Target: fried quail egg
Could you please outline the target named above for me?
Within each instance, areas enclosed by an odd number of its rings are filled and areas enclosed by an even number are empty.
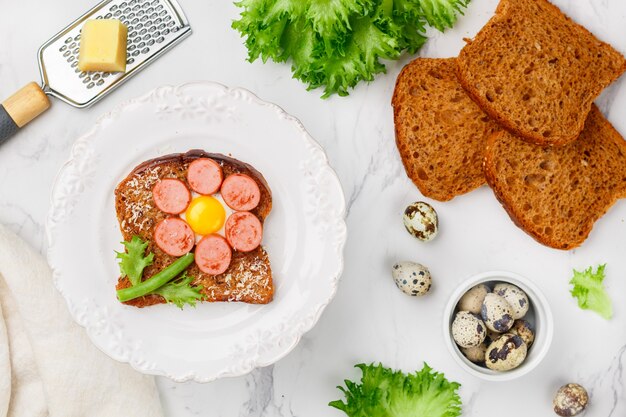
[[[570,383],[561,387],[558,391],[553,400],[553,408],[556,414],[564,417],[568,417],[577,415],[584,411],[587,406],[589,398],[586,389],[578,384]]]
[[[481,344],[485,340],[486,332],[485,324],[479,318],[467,311],[459,311],[456,315],[452,325],[452,335],[454,340],[460,347],[467,348],[477,346]]]
[[[481,308],[481,315],[484,322],[488,329],[502,333],[507,332],[513,325],[514,321],[512,308],[508,302],[502,297],[494,293],[490,293],[486,295]]]
[[[392,269],[392,276],[398,288],[408,295],[413,296],[422,296],[428,293],[432,284],[432,279],[428,268],[418,263],[412,262],[399,262],[394,265]]]
[[[438,233],[438,217],[436,211],[428,204],[424,202],[415,202],[406,208],[403,216],[403,220],[406,230],[414,237],[422,241],[427,242],[435,238]]]
[[[510,329],[510,333],[515,334],[521,337],[526,344],[529,349],[534,341],[535,336],[534,331],[528,321],[521,319],[514,321],[513,327]]]
[[[474,314],[480,314],[482,305],[486,295],[492,291],[487,285],[483,284],[478,284],[466,292],[461,298],[458,303],[457,308],[461,311],[468,311]]]
[[[209,196],[200,196],[193,199],[189,205],[185,213],[185,219],[195,233],[201,235],[206,235],[215,233],[223,227],[226,217],[226,213],[224,207],[216,198]]]
[[[507,333],[502,336],[488,346],[485,357],[485,363],[488,368],[497,371],[508,371],[517,368],[525,360],[527,353],[527,347],[521,337],[513,334]]]
[[[525,316],[529,309],[529,301],[528,297],[523,290],[516,286],[508,283],[499,283],[494,286],[494,293],[502,297],[511,305],[513,312],[513,319],[520,319]]]
[[[180,218],[187,222],[194,232],[195,236],[196,242],[200,241],[204,236],[216,233],[224,236],[226,219],[235,211],[226,205],[220,193],[216,193],[210,196],[201,195],[192,191],[192,199],[186,210],[180,214]]]

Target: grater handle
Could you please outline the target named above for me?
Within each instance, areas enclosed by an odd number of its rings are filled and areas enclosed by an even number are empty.
[[[1,144],[16,133],[22,127],[38,116],[50,107],[50,102],[44,91],[36,83],[31,82],[18,91],[0,104],[0,144]]]

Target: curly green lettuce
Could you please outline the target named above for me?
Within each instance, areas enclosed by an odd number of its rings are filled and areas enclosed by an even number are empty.
[[[370,365],[360,364],[355,366],[362,370],[361,383],[345,380],[346,388],[338,387],[345,394],[345,401],[339,400],[329,403],[329,405],[345,412],[348,417],[413,417],[417,416],[440,417],[456,417],[461,415],[461,401],[458,391],[460,384],[448,381],[442,373],[436,372],[425,363],[421,371],[407,375],[399,371],[394,371],[381,365]]]
[[[308,89],[324,88],[323,99],[335,94],[342,96],[348,95],[348,91],[362,81],[372,81],[375,75],[387,71],[381,60],[397,60],[403,52],[415,53],[426,41],[424,26],[428,24],[442,31],[451,28],[470,0],[242,0],[235,4],[243,9],[239,20],[231,24],[245,39],[249,61],[260,59],[265,62],[270,59],[276,62],[285,62],[291,60],[294,77],[308,85]]]
[[[145,256],[145,252],[149,242],[145,242],[138,236],[133,236],[130,242],[128,241],[120,242],[125,246],[126,250],[125,252],[116,252],[119,262],[120,272],[122,277],[128,277],[132,285],[134,286],[141,282],[142,275],[144,269],[152,264],[154,259],[154,255],[152,252]]]
[[[196,306],[196,302],[204,299],[204,295],[200,292],[203,287],[197,286],[192,286],[191,283],[193,278],[188,276],[184,272],[181,277],[174,281],[168,283],[154,291],[153,294],[161,295],[167,302],[173,304],[182,309],[185,305]]]
[[[592,266],[581,272],[574,270],[574,275],[570,282],[573,287],[570,292],[573,297],[577,298],[578,306],[582,309],[594,311],[607,320],[611,318],[613,314],[612,303],[610,298],[604,287],[603,282],[605,278],[605,270],[606,264],[599,266],[594,274]]]
[[[424,17],[428,24],[436,28],[441,31],[453,27],[457,19],[457,14],[463,14],[464,8],[468,6],[470,0],[421,0],[421,5]]]
[[[195,307],[197,301],[204,299],[204,295],[201,292],[202,286],[192,286],[192,279],[184,271],[194,260],[193,254],[188,254],[178,259],[152,277],[142,280],[143,270],[154,262],[154,253],[145,254],[149,243],[134,235],[131,241],[121,242],[127,251],[123,252],[116,252],[119,263],[121,277],[127,277],[131,283],[131,287],[117,291],[118,297],[121,301],[128,301],[145,295],[156,294],[161,296],[169,303],[173,304],[182,309],[186,304]]]

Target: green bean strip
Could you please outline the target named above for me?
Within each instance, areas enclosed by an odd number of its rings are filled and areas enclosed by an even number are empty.
[[[194,262],[194,253],[189,253],[179,258],[171,264],[150,278],[142,282],[135,286],[123,289],[117,291],[117,296],[120,301],[124,302],[146,295],[171,281],[184,271],[189,266]]]

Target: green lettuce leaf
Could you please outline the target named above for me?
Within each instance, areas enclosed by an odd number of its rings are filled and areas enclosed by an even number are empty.
[[[414,53],[426,42],[425,27],[426,22],[441,30],[451,27],[469,0],[242,0],[236,3],[242,10],[239,20],[234,21],[232,25],[245,39],[249,61],[260,59],[264,62],[270,59],[276,62],[291,61],[294,78],[301,80],[311,89],[324,88],[323,98],[336,94],[343,96],[361,81],[372,81],[375,75],[385,71],[385,66],[380,60],[396,60],[405,52]]]
[[[395,17],[404,23],[409,23],[423,18],[422,5],[421,7],[422,0],[393,0],[392,2],[393,6],[392,10]]]
[[[350,29],[350,19],[355,16],[364,16],[371,7],[374,1],[358,0],[322,0],[310,1],[296,0],[303,4],[307,4],[306,18],[310,20],[314,31],[321,34],[328,39],[332,39],[345,33]]]
[[[134,286],[141,282],[142,275],[145,268],[153,263],[154,253],[149,253],[146,257],[145,253],[148,243],[143,241],[139,236],[134,236],[129,243],[128,241],[120,242],[125,246],[126,250],[125,252],[116,252],[119,263],[120,272],[122,277],[128,277],[132,285]]]
[[[461,415],[461,400],[457,392],[460,384],[448,381],[443,374],[434,371],[425,363],[421,371],[407,375],[399,371],[394,371],[381,365],[369,365],[362,364],[355,366],[362,370],[361,382],[357,383],[349,380],[345,381],[346,388],[338,387],[345,394],[345,401],[339,400],[329,403],[329,405],[343,411],[350,417],[456,417]]]
[[[341,55],[335,54],[318,63],[314,67],[314,71],[324,75],[317,86],[311,82],[311,87],[325,86],[324,99],[335,93],[341,96],[348,96],[348,89],[353,87],[360,81],[372,81],[375,74],[385,72],[385,67],[379,60],[380,58],[387,59],[396,59],[401,53],[397,38],[391,36],[376,25],[372,25],[368,17],[352,19],[352,29],[344,45]]]
[[[420,0],[423,14],[428,24],[443,32],[446,28],[452,28],[457,19],[458,14],[463,14],[463,9],[468,5],[470,0]]]
[[[192,286],[191,283],[193,279],[185,273],[175,281],[170,282],[161,287],[153,292],[153,294],[157,294],[165,298],[168,303],[171,303],[182,309],[185,305],[196,306],[196,302],[202,300],[205,296],[199,291],[203,288],[200,286]]]
[[[312,27],[312,23],[304,18],[299,18],[294,20],[285,28],[281,41],[281,54],[275,61],[280,62],[287,61],[290,57],[292,61],[292,70],[295,78],[299,79],[309,84],[321,85],[323,76],[315,74],[314,67],[324,53],[324,49]]]
[[[581,272],[574,270],[574,275],[570,282],[573,287],[570,292],[573,297],[577,298],[578,306],[582,309],[595,311],[607,320],[611,318],[613,314],[612,303],[610,298],[604,287],[603,282],[605,278],[605,270],[606,264],[599,266],[594,274],[592,266]]]

